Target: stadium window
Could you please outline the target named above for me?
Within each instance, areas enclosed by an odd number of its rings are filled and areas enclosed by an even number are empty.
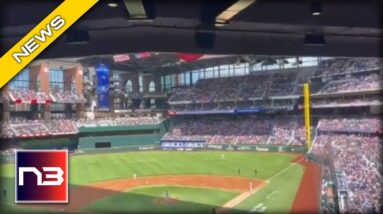
[[[271,65],[267,65],[266,68],[268,70],[276,70],[280,68],[278,64],[273,64]]]
[[[155,109],[156,108],[156,104],[155,99],[150,99],[150,107],[151,109]]]
[[[9,86],[10,89],[15,89],[28,90],[29,88],[30,82],[29,73],[29,69],[25,69],[21,71],[15,78],[10,81]]]
[[[208,78],[213,78],[214,77],[213,74],[213,69],[211,66],[209,69],[208,67],[205,71],[205,77]]]
[[[204,70],[200,69],[201,70],[197,70],[199,74],[199,79],[204,79]]]
[[[219,78],[220,77],[219,72],[219,67],[218,66],[214,66],[213,68],[213,72],[214,78]]]
[[[220,76],[223,77],[228,77],[229,75],[229,71],[228,70],[229,66],[227,65],[221,65],[220,68]]]
[[[129,79],[126,83],[125,88],[126,93],[131,93],[133,91],[133,87],[131,79],[130,81]]]
[[[64,71],[59,69],[50,69],[49,72],[49,81],[50,87],[52,90],[53,91],[60,91],[64,90]]]
[[[143,80],[143,75],[141,74],[139,74],[139,92],[143,92],[144,91]]]
[[[151,81],[149,84],[149,92],[155,92],[155,85],[154,81]]]
[[[317,57],[302,57],[301,59],[303,63],[302,62],[302,67],[318,66],[316,65],[318,65],[318,61]]]
[[[164,76],[161,76],[161,89],[164,91],[165,90],[164,85],[165,87]]]
[[[193,72],[192,70],[192,81],[191,79],[192,84],[195,84],[199,79],[199,74],[198,70],[194,70]]]
[[[184,84],[186,85],[190,85],[191,81],[191,72],[186,72],[184,73],[185,77],[185,81]]]
[[[184,85],[185,83],[185,74],[183,73],[179,74],[176,74],[178,79],[178,85]]]

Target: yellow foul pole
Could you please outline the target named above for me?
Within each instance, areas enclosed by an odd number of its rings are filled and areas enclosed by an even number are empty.
[[[308,150],[310,150],[311,146],[311,128],[310,111],[310,98],[309,85],[310,84],[306,83],[304,85],[304,117],[305,121],[306,137]]]

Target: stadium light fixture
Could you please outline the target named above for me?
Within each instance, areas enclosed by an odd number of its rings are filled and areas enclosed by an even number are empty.
[[[314,16],[318,16],[322,14],[322,2],[319,0],[313,0],[311,3],[311,14]]]
[[[233,17],[248,7],[256,1],[257,0],[239,0],[236,2],[221,13],[216,17],[215,24],[216,27],[220,27],[226,25],[232,17]]]
[[[143,0],[124,0],[124,4],[129,14],[129,20],[132,21],[152,21],[152,18],[149,18],[149,17],[146,12],[145,7],[143,3]]]
[[[118,3],[114,1],[112,1],[107,4],[110,8],[111,7],[114,8],[118,6]]]

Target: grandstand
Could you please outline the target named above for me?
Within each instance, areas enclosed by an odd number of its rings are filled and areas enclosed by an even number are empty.
[[[380,153],[382,146],[381,138],[383,131],[379,116],[382,103],[380,96],[381,90],[383,65],[380,59],[341,58],[313,59],[300,58],[302,63],[287,68],[281,67],[264,68],[257,70],[257,61],[250,61],[239,64],[235,64],[235,56],[224,56],[215,67],[201,67],[196,70],[159,77],[154,75],[139,75],[132,78],[123,72],[111,70],[111,85],[99,85],[96,81],[82,88],[83,81],[91,79],[97,73],[99,68],[82,68],[79,63],[74,63],[75,68],[68,68],[61,71],[43,64],[38,67],[27,68],[24,75],[14,80],[2,90],[2,99],[3,119],[1,135],[11,150],[4,150],[2,154],[8,154],[15,148],[30,148],[39,141],[39,148],[68,148],[76,152],[112,148],[138,148],[162,146],[166,149],[174,142],[204,142],[206,147],[226,146],[240,150],[252,145],[257,150],[282,151],[306,151],[306,134],[302,112],[303,101],[302,94],[302,83],[309,82],[311,89],[313,148],[310,152],[312,157],[323,164],[322,187],[322,210],[338,209],[342,212],[367,212],[379,210],[382,191]],[[334,184],[337,197],[328,195],[327,190]],[[50,81],[37,83],[45,75],[53,75],[43,79]],[[161,53],[153,53],[152,57],[162,57]],[[104,91],[103,87],[111,87],[113,91]],[[51,139],[61,139],[59,143],[52,143]],[[34,71],[38,76],[29,75]],[[52,70],[46,74],[45,69]],[[107,96],[107,101],[101,97]]]

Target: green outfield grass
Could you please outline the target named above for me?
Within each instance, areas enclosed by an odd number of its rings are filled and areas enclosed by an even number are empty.
[[[69,164],[70,175],[69,179],[70,183],[79,185],[114,179],[130,177],[135,173],[139,176],[168,175],[187,174],[219,175],[232,176],[238,176],[238,168],[240,168],[240,176],[249,177],[254,177],[254,169],[257,170],[257,178],[266,179],[280,171],[289,165],[291,160],[297,157],[293,154],[279,153],[230,152],[174,152],[152,151],[150,152],[140,152],[112,153],[74,156],[70,157]],[[11,163],[2,167],[2,176],[10,177],[14,177],[14,167]],[[224,154],[224,159],[221,158]]]
[[[99,154],[90,154],[71,156],[69,160],[70,184],[75,185],[81,185],[108,180],[126,178],[131,178],[135,172],[139,176],[174,175],[199,175],[209,175],[238,176],[265,179],[269,179],[291,165],[291,161],[297,157],[293,154],[283,153],[253,152],[208,151],[194,152],[156,151],[147,151],[145,152],[107,153]],[[267,211],[289,210],[296,193],[298,187],[303,173],[303,167],[299,165],[295,165],[270,181],[271,183],[236,207],[239,210],[244,210],[249,211],[259,204],[266,207]],[[8,204],[14,203],[14,164],[5,164],[1,166],[1,183],[2,188],[7,190],[7,197],[2,197],[0,202]],[[131,198],[133,194],[140,198],[145,197],[157,197],[149,194],[159,194],[159,189],[155,188],[148,188],[136,189],[130,192],[103,199],[87,208],[92,209],[97,209],[105,205],[107,209],[114,209],[112,205],[106,206],[115,196],[117,201],[121,200],[126,197]],[[217,203],[226,202],[219,194],[213,196],[206,193],[201,195],[210,196],[206,202],[193,200],[188,201],[189,193],[182,196],[182,202],[179,206],[187,206],[191,204],[196,205],[197,209],[209,209]],[[199,194],[199,188],[193,193],[192,188],[183,188],[179,189],[171,187],[178,191],[188,190],[192,198],[198,196],[193,196],[193,194]],[[224,193],[222,197],[231,196],[228,198],[238,193]],[[223,191],[217,190],[207,189],[203,191]],[[256,168],[257,176],[253,175]],[[272,197],[265,199],[273,193]],[[240,174],[237,173],[240,168]]]
[[[192,188],[169,186],[158,186],[152,187],[139,188],[123,193],[96,201],[96,202],[83,209],[86,211],[108,213],[114,212],[133,213],[181,213],[186,211],[189,213],[212,213],[212,209],[218,207],[227,201],[239,194],[239,193],[214,189],[200,188]],[[178,202],[171,204],[159,204],[154,201],[164,197],[166,191],[168,191],[171,198],[176,198]]]

